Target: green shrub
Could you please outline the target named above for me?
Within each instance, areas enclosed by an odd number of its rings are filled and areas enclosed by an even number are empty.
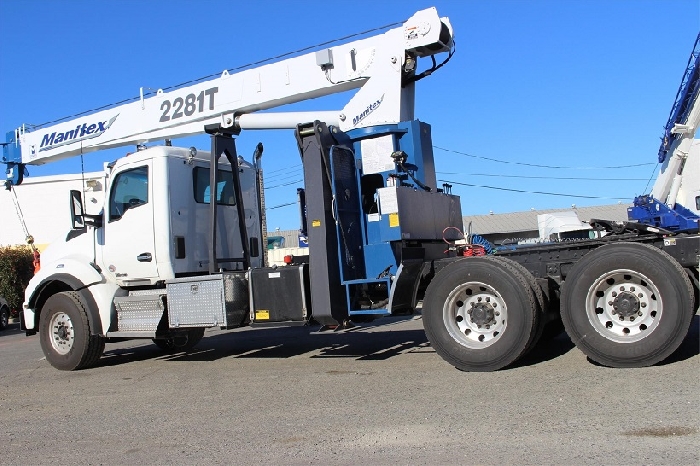
[[[31,248],[27,246],[19,247],[0,247],[0,295],[6,299],[11,310],[11,315],[16,316],[18,311],[22,308],[22,304],[24,299],[24,291],[34,273],[33,260],[33,254]]]

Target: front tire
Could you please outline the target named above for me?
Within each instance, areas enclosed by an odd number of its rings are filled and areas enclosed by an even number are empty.
[[[474,257],[456,261],[446,266],[434,278],[427,289],[422,310],[424,327],[431,345],[440,356],[458,369],[466,371],[494,371],[513,363],[526,351],[536,330],[538,306],[533,291],[528,282],[517,269],[503,262],[486,257]]]
[[[47,360],[52,366],[60,370],[75,370],[89,367],[98,361],[104,351],[105,341],[100,335],[91,335],[86,305],[85,307],[78,293],[72,291],[57,293],[48,298],[41,310],[40,319],[40,343]]]
[[[655,364],[665,359],[675,351],[686,336],[692,320],[693,287],[684,268],[668,254],[650,245],[634,243],[618,243],[603,246],[587,254],[575,264],[569,273],[563,286],[561,305],[561,316],[567,332],[576,346],[592,360],[609,367],[643,367]]]

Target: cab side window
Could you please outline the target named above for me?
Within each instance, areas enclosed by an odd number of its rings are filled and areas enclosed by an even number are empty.
[[[126,211],[148,203],[148,167],[140,167],[119,173],[115,178],[112,184],[109,203],[109,215],[110,221],[118,220],[123,216]]]
[[[236,206],[236,200],[234,190],[233,172],[222,170],[217,170],[216,197],[216,201],[217,205]],[[211,196],[210,181],[210,169],[202,167],[195,167],[193,173],[193,184],[195,201],[198,203],[209,204]]]

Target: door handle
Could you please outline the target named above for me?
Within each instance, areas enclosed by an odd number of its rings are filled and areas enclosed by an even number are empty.
[[[151,262],[152,258],[152,257],[151,253],[150,253],[146,252],[148,253],[143,253],[137,256],[137,260],[140,262]]]

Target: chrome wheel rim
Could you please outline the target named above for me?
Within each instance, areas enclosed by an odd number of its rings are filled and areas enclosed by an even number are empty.
[[[51,332],[50,337],[52,347],[59,355],[65,355],[70,352],[73,346],[75,337],[73,324],[71,319],[67,314],[60,312],[52,316],[49,327]]]
[[[495,343],[502,337],[507,325],[507,307],[503,298],[493,287],[481,282],[468,282],[458,286],[448,295],[443,308],[443,320],[446,328],[453,339],[463,346],[473,349],[479,349],[487,347]]]
[[[647,277],[640,273],[627,269],[617,269],[602,275],[596,279],[588,291],[586,299],[586,312],[590,322],[597,332],[607,339],[620,343],[632,343],[642,340],[657,328],[663,312],[663,305],[660,293],[656,285]]]

